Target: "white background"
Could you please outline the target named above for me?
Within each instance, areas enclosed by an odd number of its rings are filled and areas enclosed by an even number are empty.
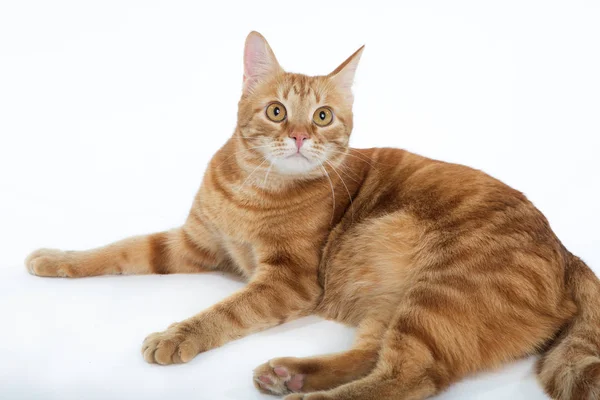
[[[367,44],[356,79],[354,147],[397,146],[432,157],[477,167],[521,190],[543,211],[566,246],[600,272],[600,190],[598,182],[600,138],[600,6],[598,1],[538,1],[318,2],[250,1],[237,3],[189,1],[45,1],[3,0],[0,4],[0,370],[0,399],[269,399],[255,391],[250,380],[253,367],[275,356],[318,354],[346,349],[352,341],[353,329],[311,317],[249,337],[201,355],[187,365],[164,367],[145,364],[139,351],[143,338],[218,301],[244,284],[221,274],[97,278],[70,280],[36,278],[25,273],[22,259],[37,246],[85,250],[130,235],[164,230],[183,222],[208,160],[233,131],[242,78],[242,52],[245,35],[254,28],[266,36],[284,68],[309,74],[328,73],[362,44]],[[438,399],[545,399],[533,375],[531,359],[456,385]]]

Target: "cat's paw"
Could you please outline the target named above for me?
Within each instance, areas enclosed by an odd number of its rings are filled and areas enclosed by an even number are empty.
[[[52,249],[38,249],[32,253],[26,258],[25,263],[28,272],[33,275],[47,277],[74,277],[74,265],[75,267],[73,252],[68,252]]]
[[[296,394],[291,394],[285,397],[284,396],[284,400],[302,400],[305,398],[305,394],[299,393],[294,393]]]
[[[153,333],[146,337],[142,346],[142,353],[145,360],[149,363],[155,363],[165,365],[180,363],[186,363],[195,357],[200,351],[200,346],[198,338],[186,322],[173,323],[166,331]]]
[[[325,400],[329,398],[325,393],[310,393],[306,394],[298,393],[294,393],[296,394],[291,394],[283,398],[285,399],[282,400]]]
[[[283,398],[283,400],[303,400],[305,399],[307,395],[306,394],[298,393],[293,393],[295,394],[291,394]]]
[[[273,359],[266,363],[261,365],[254,370],[254,384],[260,391],[272,394],[281,395],[293,392],[301,392],[304,384],[305,375],[297,372],[285,365],[285,359]]]

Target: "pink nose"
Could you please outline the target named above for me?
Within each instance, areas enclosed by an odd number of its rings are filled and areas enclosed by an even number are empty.
[[[309,137],[308,136],[306,133],[300,132],[292,132],[290,135],[291,138],[295,139],[296,143],[296,146],[298,150],[299,151],[304,141],[305,140]]]

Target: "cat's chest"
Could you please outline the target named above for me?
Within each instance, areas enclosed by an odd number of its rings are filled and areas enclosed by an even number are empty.
[[[281,229],[281,223],[268,217],[265,212],[250,210],[221,203],[217,203],[204,206],[203,214],[207,216],[209,220],[219,233],[226,247],[230,248],[236,252],[246,253],[253,249],[257,245],[264,241],[264,232],[269,232],[276,228],[277,223]]]
[[[288,242],[290,238],[297,236],[314,236],[316,232],[323,231],[323,226],[327,225],[331,218],[328,206],[321,208],[316,206],[309,212],[298,212],[307,208],[300,202],[290,204],[283,202],[272,204],[263,201],[259,198],[230,198],[214,190],[206,190],[205,201],[198,203],[202,213],[227,242],[235,243],[231,246],[251,247],[264,247],[268,244],[274,245],[278,242]]]
[[[224,198],[209,203],[205,203],[200,206],[201,212],[212,227],[221,248],[231,260],[241,275],[250,278],[257,269],[259,262],[259,250],[275,243],[267,237],[264,233],[282,229],[282,222],[268,217],[263,210],[250,210],[228,202]],[[277,238],[282,239],[285,233],[281,231]]]
[[[261,260],[270,258],[275,251],[281,253],[282,249],[291,252],[317,252],[329,231],[332,217],[330,205],[316,196],[306,198],[307,194],[303,192],[298,193],[296,197],[283,198],[279,201],[262,199],[258,197],[245,198],[231,191],[218,190],[212,181],[208,180],[201,189],[196,206],[203,218],[210,227],[218,241],[220,246],[242,274],[248,278],[252,276],[257,269]],[[315,206],[307,207],[310,199],[310,204],[322,204],[322,207]]]
[[[222,245],[225,251],[231,259],[236,267],[242,275],[249,279],[253,274],[257,267],[258,261],[254,247],[251,243],[237,240],[237,239],[230,237],[224,237],[222,241]]]

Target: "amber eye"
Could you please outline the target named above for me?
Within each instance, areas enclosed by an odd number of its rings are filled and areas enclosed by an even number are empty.
[[[313,117],[313,122],[319,126],[324,127],[330,125],[333,120],[333,113],[331,109],[327,107],[320,107],[314,112]]]
[[[286,117],[287,113],[285,108],[282,104],[278,102],[274,102],[269,105],[266,110],[266,114],[268,118],[272,121],[276,122],[280,122],[284,120]]]

